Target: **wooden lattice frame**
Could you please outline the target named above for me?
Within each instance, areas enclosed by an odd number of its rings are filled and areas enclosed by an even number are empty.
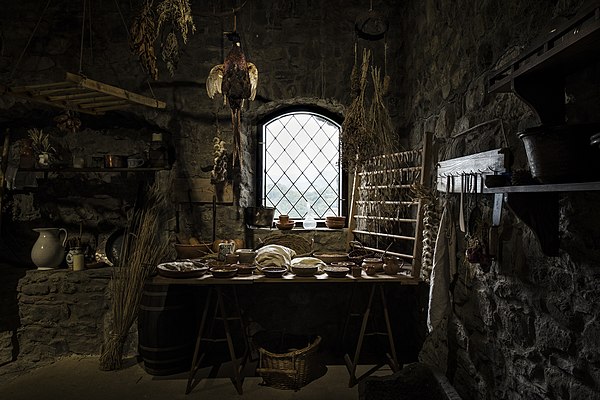
[[[410,188],[416,183],[427,189],[431,183],[431,148],[432,134],[428,133],[424,138],[422,147],[418,149],[374,157],[362,170],[355,172],[347,244],[347,248],[351,249],[351,243],[358,240],[364,249],[380,254],[394,255],[403,259],[412,279],[419,279],[421,266],[423,218],[423,199],[416,199]],[[398,215],[403,211],[405,215]]]
[[[77,74],[67,73],[64,81],[60,82],[11,87],[0,85],[0,94],[7,94],[37,102],[69,110],[95,115],[101,115],[109,111],[123,109],[134,104],[163,109],[166,107],[166,103],[161,101],[131,92],[124,89],[93,80]]]

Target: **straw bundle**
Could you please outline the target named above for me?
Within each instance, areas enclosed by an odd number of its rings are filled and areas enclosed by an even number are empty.
[[[342,161],[348,169],[352,169],[363,164],[366,159],[373,155],[373,138],[374,132],[369,130],[365,104],[365,94],[371,55],[370,50],[364,49],[361,66],[359,71],[356,58],[351,78],[352,91],[354,96],[346,114],[342,127],[341,135],[342,151]]]
[[[121,368],[123,347],[130,328],[136,319],[145,281],[155,267],[164,260],[169,250],[169,241],[160,236],[162,216],[164,208],[164,198],[156,183],[149,190],[145,200],[135,206],[126,228],[124,239],[120,254],[114,269],[111,281],[113,328],[109,337],[104,344],[100,360],[100,370],[113,370]]]

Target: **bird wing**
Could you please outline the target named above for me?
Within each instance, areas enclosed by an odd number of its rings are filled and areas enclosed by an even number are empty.
[[[208,96],[212,99],[216,93],[222,93],[221,88],[223,77],[223,64],[220,64],[213,67],[210,72],[206,81],[206,88]]]
[[[251,93],[249,99],[250,100],[254,100],[256,95],[257,88],[258,82],[258,70],[256,66],[252,63],[248,62],[247,64],[251,87]]]

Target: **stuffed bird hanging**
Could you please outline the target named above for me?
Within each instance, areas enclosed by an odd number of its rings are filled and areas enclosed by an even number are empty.
[[[224,97],[224,104],[228,103],[231,109],[232,124],[234,139],[233,164],[235,167],[236,159],[241,163],[241,110],[245,99],[254,100],[256,93],[258,78],[258,71],[255,65],[247,61],[240,45],[240,37],[236,32],[226,35],[234,44],[222,64],[217,65],[212,68],[206,82],[207,95],[212,99],[216,93],[222,93]]]

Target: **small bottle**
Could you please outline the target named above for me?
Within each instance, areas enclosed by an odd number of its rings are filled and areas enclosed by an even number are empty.
[[[309,201],[307,201],[307,213],[304,219],[303,224],[303,228],[307,230],[314,229],[317,227],[317,223],[313,216],[313,211]]]
[[[149,162],[151,167],[167,167],[167,152],[163,142],[163,137],[162,133],[152,133],[152,140],[148,154]]]

